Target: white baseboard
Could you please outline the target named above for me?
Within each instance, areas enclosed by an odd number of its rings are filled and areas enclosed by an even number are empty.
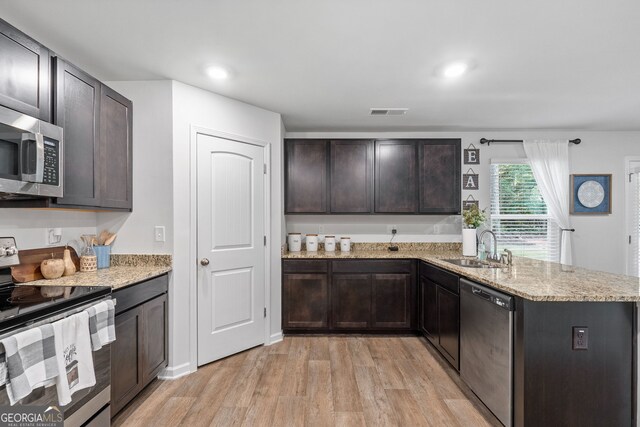
[[[168,367],[161,371],[157,378],[163,380],[174,380],[189,374],[193,372],[189,363],[188,362],[174,367]]]
[[[270,338],[269,343],[264,344],[266,345],[271,345],[282,341],[283,339],[283,335],[282,331],[280,331],[276,333],[271,335]]]

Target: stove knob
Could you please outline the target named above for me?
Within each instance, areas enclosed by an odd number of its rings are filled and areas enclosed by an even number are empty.
[[[6,252],[7,256],[15,255],[18,253],[18,249],[14,246],[6,248]]]
[[[0,257],[5,256],[6,256],[7,252],[6,248],[2,247],[0,247]]]

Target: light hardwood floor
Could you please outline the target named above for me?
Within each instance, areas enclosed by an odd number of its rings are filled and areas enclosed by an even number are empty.
[[[451,367],[441,360],[434,349],[420,337],[322,336],[295,336],[285,338],[283,342],[267,347],[258,347],[202,367],[196,373],[171,381],[155,381],[113,420],[114,426],[316,426],[475,426],[500,425],[461,381]]]

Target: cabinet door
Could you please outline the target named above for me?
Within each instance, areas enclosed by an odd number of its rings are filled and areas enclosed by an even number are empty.
[[[283,304],[282,325],[283,329],[293,328],[304,329],[315,329],[328,328],[329,294],[329,283],[327,274],[285,274],[283,277],[283,289],[282,304]]]
[[[64,128],[64,197],[56,199],[56,203],[61,205],[100,206],[99,129],[100,83],[89,75],[60,59],[56,58],[54,62],[56,73],[56,110],[54,120],[55,124]]]
[[[433,282],[421,275],[420,280],[421,310],[420,321],[422,331],[427,334],[428,337],[437,341],[438,333],[438,305],[437,292],[438,286]]]
[[[115,325],[116,341],[111,344],[111,400],[112,410],[114,414],[124,407],[143,388],[143,379],[141,361],[143,328],[142,313],[142,306],[138,306],[115,317]]]
[[[372,302],[372,290],[371,275],[367,274],[334,274],[332,277],[332,327],[338,329],[364,329],[368,328],[371,322]]]
[[[323,140],[286,140],[285,169],[286,173],[285,180],[285,213],[327,213],[328,209],[327,196],[327,143]]]
[[[444,350],[443,354],[452,364],[458,370],[459,348],[459,295],[451,292],[441,287],[438,287],[438,307],[439,329],[439,341],[440,347]]]
[[[375,213],[415,213],[418,209],[418,202],[417,183],[418,179],[417,168],[417,147],[414,141],[400,140],[389,140],[385,141],[376,141],[375,180]]]
[[[371,213],[373,204],[373,142],[369,140],[339,140],[330,142],[330,213]]]
[[[17,111],[50,122],[50,55],[49,50],[4,21],[0,20],[0,104]]]
[[[121,95],[102,84],[100,95],[100,175],[101,200],[100,207],[132,210],[132,103]]]
[[[411,329],[411,280],[412,276],[409,274],[374,274],[372,277],[372,327],[375,329]]]
[[[143,306],[142,314],[143,332],[142,370],[143,384],[145,385],[152,381],[166,365],[167,359],[167,295],[165,294],[145,303]]]
[[[461,209],[460,156],[460,140],[439,140],[419,141],[419,179],[420,213],[438,213],[459,214]]]

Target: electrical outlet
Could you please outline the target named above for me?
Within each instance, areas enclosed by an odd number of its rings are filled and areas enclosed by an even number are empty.
[[[60,244],[62,240],[62,228],[50,228],[48,229],[47,230],[47,240],[46,240],[48,245],[51,245]]]
[[[573,327],[573,347],[572,345],[573,350],[588,350],[588,327]]]
[[[397,225],[388,225],[387,228],[387,232],[393,234],[397,234],[398,230],[398,229]]]
[[[165,242],[165,227],[163,226],[155,226],[154,229],[155,241],[158,242]]]

